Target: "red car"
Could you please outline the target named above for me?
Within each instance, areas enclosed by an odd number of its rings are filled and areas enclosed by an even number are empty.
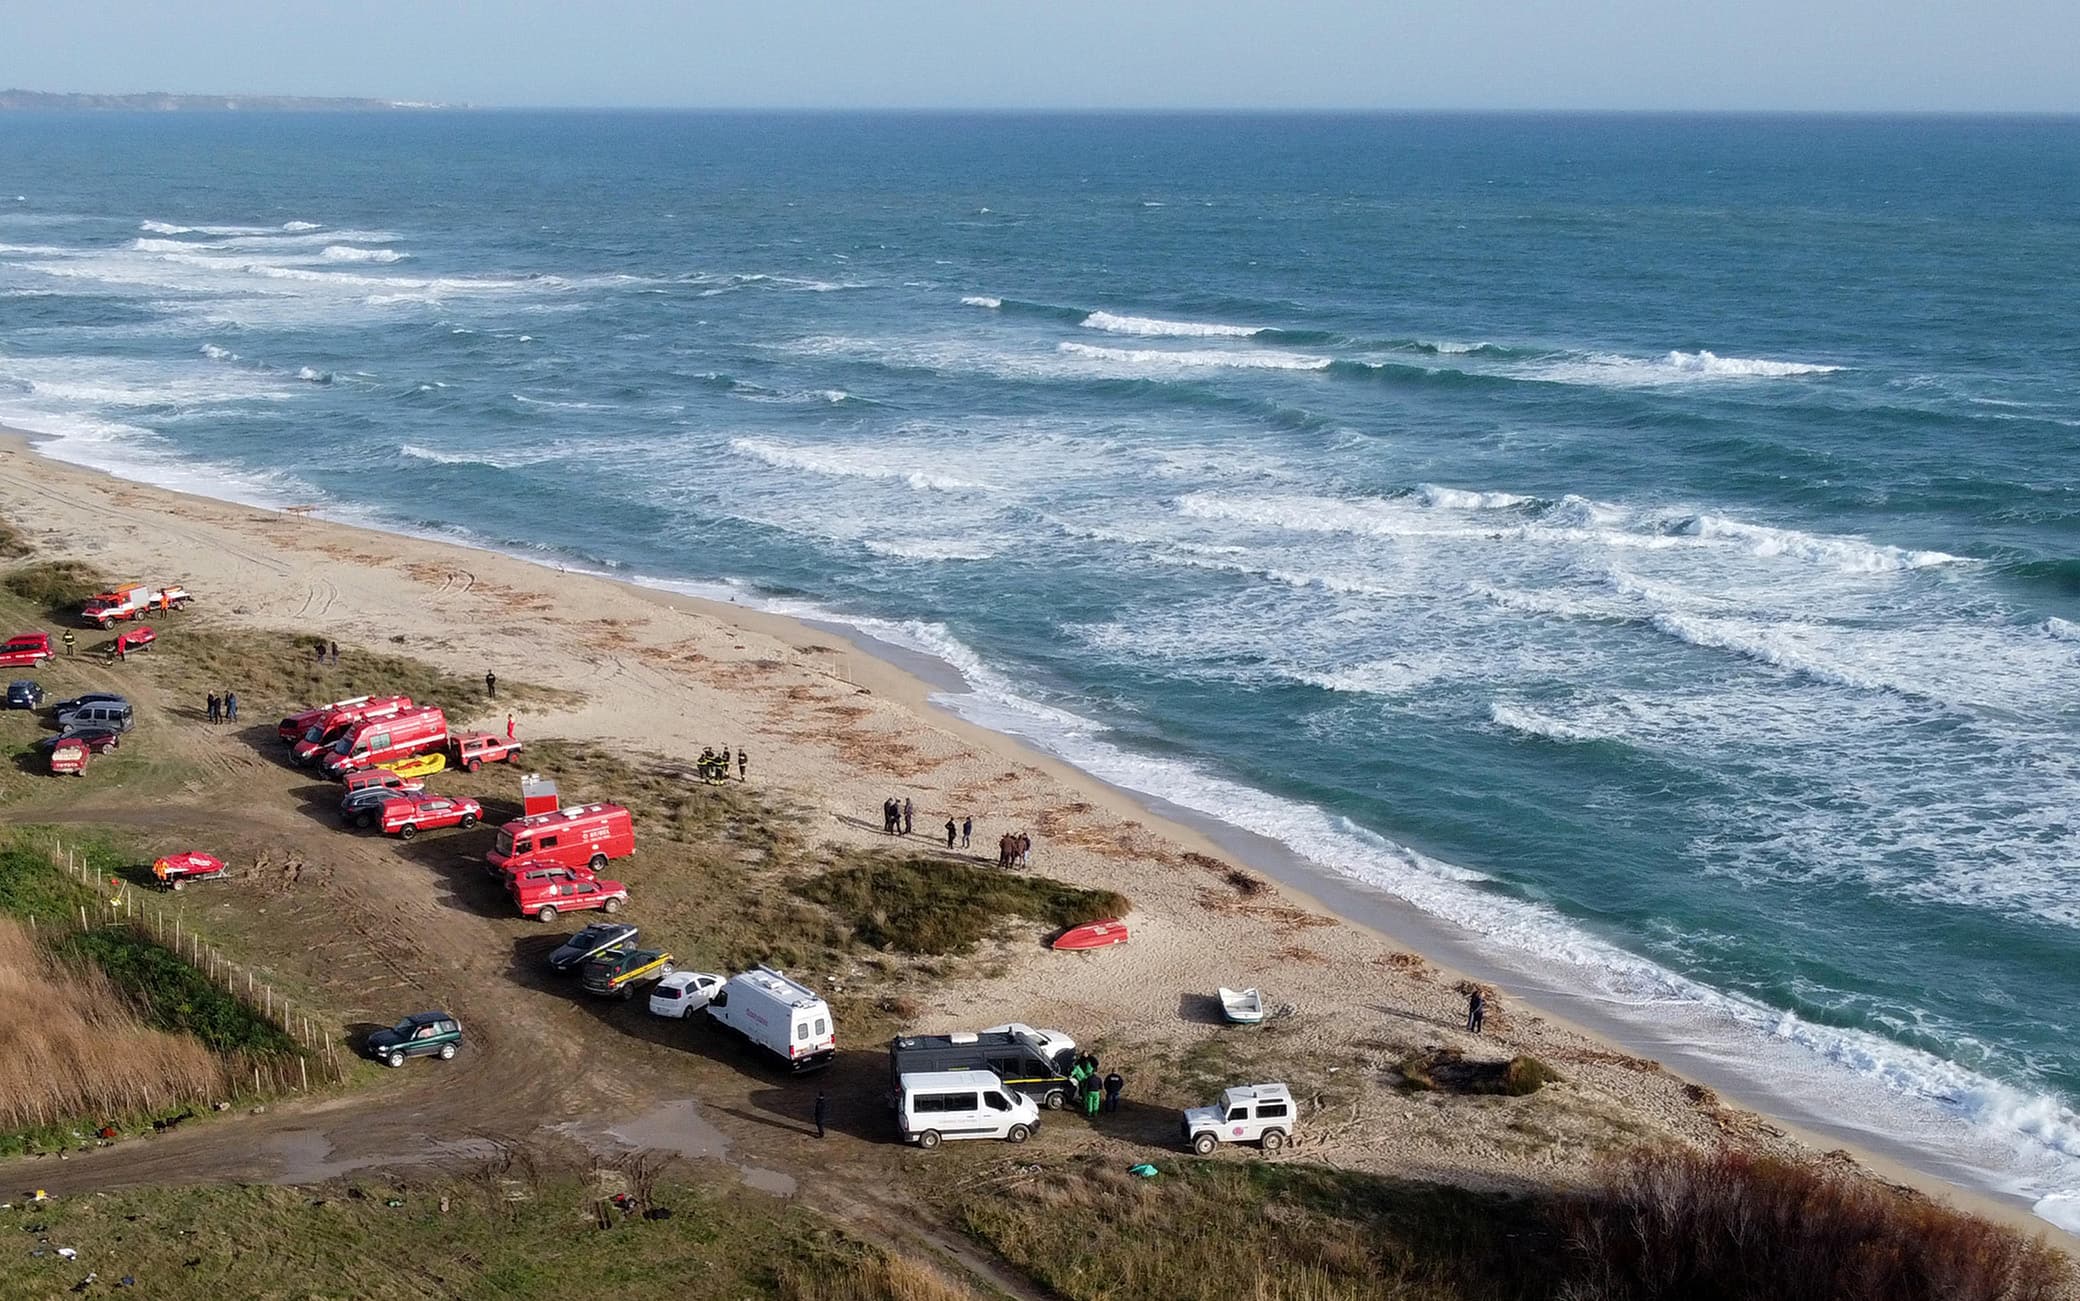
[[[398,794],[382,803],[380,824],[382,832],[410,839],[421,830],[453,826],[467,829],[475,826],[481,817],[481,805],[474,799],[418,792]]]
[[[629,896],[626,887],[619,881],[581,878],[541,880],[517,876],[512,880],[511,893],[520,912],[544,922],[553,921],[560,913],[597,908],[609,913],[616,912]]]
[[[451,734],[450,746],[454,753],[456,764],[473,773],[479,771],[485,763],[507,761],[522,750],[522,744],[517,740],[480,732]]]
[[[41,631],[11,635],[0,648],[0,667],[29,666],[34,668],[54,659],[49,634]]]

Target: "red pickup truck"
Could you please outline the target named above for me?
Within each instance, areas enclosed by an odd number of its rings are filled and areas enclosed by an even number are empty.
[[[553,921],[560,913],[595,908],[612,914],[629,898],[626,887],[619,881],[584,878],[539,880],[523,874],[511,878],[511,893],[520,912],[544,922]]]
[[[381,806],[381,831],[409,840],[422,830],[454,826],[467,829],[475,826],[481,817],[481,806],[475,799],[439,795],[423,792],[403,793],[384,799]]]
[[[451,734],[450,745],[457,765],[473,773],[479,771],[485,763],[507,761],[522,751],[522,744],[517,740],[480,732]]]

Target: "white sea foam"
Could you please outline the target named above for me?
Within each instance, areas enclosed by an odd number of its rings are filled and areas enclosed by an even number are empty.
[[[1002,305],[1002,299],[990,296],[974,295],[961,297],[962,305],[992,310],[1000,309]]]
[[[277,226],[235,225],[180,225],[147,219],[139,224],[139,229],[153,234],[172,235],[192,234],[237,236],[242,235],[254,236],[283,232],[295,233],[319,230],[319,224],[305,221],[290,221]]]
[[[2063,1191],[2043,1197],[2034,1204],[2033,1211],[2038,1217],[2071,1233],[2080,1234],[2080,1191]]]
[[[884,557],[932,562],[949,561],[977,561],[990,559],[1001,553],[997,549],[966,538],[950,539],[910,538],[906,539],[866,539],[861,543],[867,551]]]
[[[200,354],[212,360],[231,362],[239,360],[239,354],[214,344],[204,342],[198,350]]]
[[[1499,727],[1531,737],[1562,743],[1588,743],[1608,739],[1595,730],[1553,717],[1527,707],[1492,701],[1488,710],[1491,721]]]
[[[1677,639],[1702,648],[1721,650],[1767,665],[1827,682],[1863,690],[1905,689],[1882,674],[1826,653],[1824,642],[1834,634],[1823,626],[1707,617],[1662,610],[1649,618],[1653,627]]]
[[[1708,351],[1691,352],[1673,351],[1654,359],[1604,352],[1563,354],[1532,360],[1513,367],[1508,371],[1520,378],[1563,383],[1615,387],[1650,387],[1697,382],[1733,382],[1754,380],[1809,378],[1840,372],[1844,367],[1828,364],[1721,356]]]
[[[1378,659],[1337,669],[1316,671],[1302,670],[1289,673],[1294,679],[1330,692],[1368,695],[1397,696],[1416,691],[1440,678],[1440,667],[1434,664],[1412,663],[1404,659]]]
[[[1516,508],[1534,503],[1537,498],[1505,492],[1469,490],[1444,487],[1431,484],[1419,484],[1415,490],[1415,496],[1427,505],[1443,509],[1464,510],[1492,510]]]
[[[322,249],[320,255],[325,261],[340,262],[363,262],[387,264],[401,261],[406,255],[393,249],[385,248],[369,248],[340,244],[330,244]]]
[[[1249,351],[1126,349],[1064,341],[1056,346],[1060,353],[1119,369],[1164,372],[1183,370],[1228,368],[1312,371],[1325,369],[1333,363],[1331,358],[1281,351]]]
[[[1747,547],[1755,556],[1789,556],[1853,573],[1878,573],[1959,563],[1965,558],[1933,550],[1912,550],[1850,538],[1818,536],[1794,530],[1745,523],[1714,514],[1699,514],[1682,523],[1681,530],[1702,538],[1728,540]]]
[[[2080,642],[2080,624],[2052,615],[2044,621],[2042,628],[2045,633],[2054,639]]]
[[[319,223],[297,220],[293,220],[282,224],[282,229],[290,232],[311,231],[320,229]]]
[[[787,444],[761,438],[738,438],[730,440],[729,449],[734,453],[780,468],[834,477],[900,481],[915,489],[950,492],[977,491],[999,491],[993,485],[942,473],[907,468],[890,460],[891,454],[875,448],[821,448]]]
[[[308,383],[321,384],[330,384],[334,378],[333,374],[328,371],[322,371],[309,366],[303,366],[298,369],[295,376],[300,380]]]
[[[1092,311],[1081,322],[1082,327],[1119,334],[1155,337],[1249,337],[1263,333],[1263,327],[1255,327],[1113,314],[1105,311]]]

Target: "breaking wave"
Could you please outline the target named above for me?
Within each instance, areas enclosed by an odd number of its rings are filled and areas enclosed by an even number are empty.
[[[1156,337],[1250,337],[1263,333],[1263,328],[1204,322],[1172,320],[1116,314],[1100,310],[1091,312],[1080,322],[1083,327],[1117,334]]]
[[[1126,349],[1064,341],[1056,346],[1059,352],[1118,368],[1158,373],[1181,370],[1233,368],[1310,371],[1324,370],[1333,363],[1330,358],[1288,352],[1266,351],[1237,352],[1208,350]]]
[[[1608,739],[1600,733],[1523,707],[1496,702],[1489,706],[1489,717],[1496,726],[1532,738],[1566,744],[1586,744]]]
[[[406,255],[395,250],[386,248],[369,249],[348,245],[335,244],[325,246],[319,255],[327,261],[340,262],[356,262],[390,264],[403,260]]]
[[[942,473],[907,469],[878,458],[883,455],[877,449],[859,452],[809,448],[756,438],[732,438],[728,446],[733,453],[776,467],[834,477],[897,481],[916,489],[936,491],[996,491],[995,486]]]

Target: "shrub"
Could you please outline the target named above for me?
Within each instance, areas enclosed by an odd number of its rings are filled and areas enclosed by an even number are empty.
[[[24,566],[9,573],[4,580],[6,588],[15,595],[33,604],[53,619],[68,620],[74,618],[87,599],[106,588],[106,579],[91,567],[76,561],[47,561]]]
[[[8,520],[0,517],[0,557],[14,558],[29,554],[34,549],[24,535]]]
[[[1605,1301],[1674,1297],[1705,1301],[2047,1301],[2068,1296],[2076,1281],[2071,1262],[2041,1241],[1874,1181],[1724,1149],[1715,1152],[1651,1149],[1637,1152],[1610,1166],[1601,1189],[1573,1205],[1570,1248],[1578,1267],[1567,1296]]]
[[[1045,878],[1016,875],[949,860],[913,858],[833,871],[799,884],[796,892],[837,912],[861,943],[919,954],[937,955],[965,953],[1007,917],[1021,917],[1059,928],[1126,912],[1130,903],[1116,892],[1088,890]]]

